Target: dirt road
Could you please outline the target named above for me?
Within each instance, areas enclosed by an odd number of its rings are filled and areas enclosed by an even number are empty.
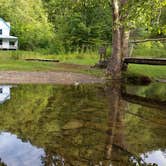
[[[80,84],[91,83],[99,83],[103,82],[103,80],[94,76],[87,75],[78,73],[66,72],[27,72],[9,71],[0,71],[0,84],[19,84],[34,83],[45,84],[49,83],[58,84],[77,84],[82,83]]]

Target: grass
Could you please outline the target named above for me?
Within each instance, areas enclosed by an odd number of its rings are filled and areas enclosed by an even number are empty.
[[[1,60],[0,63],[0,68],[1,72],[3,69],[3,71],[10,70],[27,71],[31,71],[36,70],[34,71],[52,70],[54,69],[54,65],[53,63],[49,63],[35,62],[29,62],[21,60]]]
[[[81,73],[93,75],[101,77],[102,76],[104,76],[104,70],[97,69],[91,68],[89,67],[91,66],[98,62],[99,57],[97,53],[98,52],[89,52],[91,51],[84,53],[69,53],[67,54],[63,53],[58,55],[52,54],[46,54],[41,52],[23,51],[0,51],[0,70],[7,70],[28,71],[65,71]],[[164,66],[160,66],[140,65],[129,65],[128,71],[124,74],[131,75],[141,75],[148,76],[154,78],[162,78],[166,79],[166,67]],[[133,53],[135,55],[145,57],[166,57],[166,55],[165,46],[153,46],[153,48],[151,44],[147,45],[137,46],[136,47]],[[26,61],[23,59],[28,59],[26,58],[32,59],[30,58],[47,59],[53,59],[60,60],[60,63],[42,62],[38,62]],[[77,65],[72,65],[75,64]]]
[[[129,67],[127,73],[129,75],[137,75],[148,76],[152,78],[157,78],[166,79],[166,66],[159,66],[143,65],[139,65],[135,64],[133,65],[129,65]]]
[[[90,66],[82,65],[74,65],[65,63],[61,63],[45,62],[39,62],[33,61],[35,62],[20,60],[11,60],[7,59],[9,60],[1,60],[0,63],[0,71],[65,71],[79,73],[85,74],[92,75],[99,77],[103,76],[104,74],[103,70],[98,69],[90,68]]]
[[[138,45],[135,45],[135,50],[134,48],[133,55],[131,56],[135,57],[158,58],[166,58],[166,44],[162,44],[161,42],[145,42],[147,43],[142,43]],[[143,76],[147,76],[153,78],[161,78],[166,79],[166,66],[160,66],[142,65],[132,64],[131,66],[130,64],[128,70],[126,74],[131,76],[132,75]]]
[[[35,58],[42,59],[49,59],[60,60],[60,62],[65,63],[79,64],[86,65],[93,65],[98,62],[99,57],[96,52],[76,53],[70,53],[64,54],[66,53],[58,54],[46,54],[38,52],[26,51],[0,51],[0,59],[3,60],[18,60],[31,59]]]
[[[133,51],[133,56],[142,57],[147,57],[158,58],[162,58],[166,57],[166,44],[162,44],[161,42],[145,42],[147,43],[142,43],[138,45],[135,45],[134,47],[135,49]]]
[[[20,71],[64,71],[80,73],[85,74],[93,75],[99,77],[104,76],[104,72],[103,70],[91,68],[90,66],[93,66],[98,60],[98,56],[97,54],[93,52],[85,53],[75,53],[55,55],[43,54],[38,52],[24,51],[0,51],[0,60],[1,58],[0,65],[0,70],[3,71],[11,70]],[[27,58],[32,59],[53,59],[60,60],[60,63],[44,62],[30,61],[26,61],[23,59],[29,59]]]

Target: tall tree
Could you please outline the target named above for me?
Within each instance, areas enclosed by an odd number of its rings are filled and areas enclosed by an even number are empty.
[[[158,13],[163,6],[166,6],[166,1],[164,0],[149,0],[145,1],[131,0],[109,0],[110,5],[112,9],[113,29],[112,38],[113,49],[111,59],[110,57],[109,63],[107,68],[107,72],[111,75],[113,79],[117,79],[121,78],[122,61],[125,56],[128,56],[128,46],[129,42],[130,30],[135,28],[139,26],[150,28],[153,25],[155,25],[154,20],[156,17]]]

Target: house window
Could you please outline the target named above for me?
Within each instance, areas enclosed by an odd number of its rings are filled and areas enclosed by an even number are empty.
[[[10,46],[15,46],[15,42],[14,41],[10,41],[9,45],[10,43]]]
[[[3,93],[3,89],[1,87],[0,90],[0,94]]]
[[[0,35],[2,35],[2,29],[0,29]]]
[[[3,43],[2,39],[0,39],[0,45],[4,44]]]

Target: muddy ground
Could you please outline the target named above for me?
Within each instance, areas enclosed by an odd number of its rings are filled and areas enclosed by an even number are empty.
[[[103,82],[103,80],[94,76],[87,75],[78,73],[66,72],[27,72],[9,71],[0,71],[0,84],[10,84],[35,83],[44,84],[48,83],[59,84],[77,84],[82,83],[80,84],[91,83],[99,83]]]

